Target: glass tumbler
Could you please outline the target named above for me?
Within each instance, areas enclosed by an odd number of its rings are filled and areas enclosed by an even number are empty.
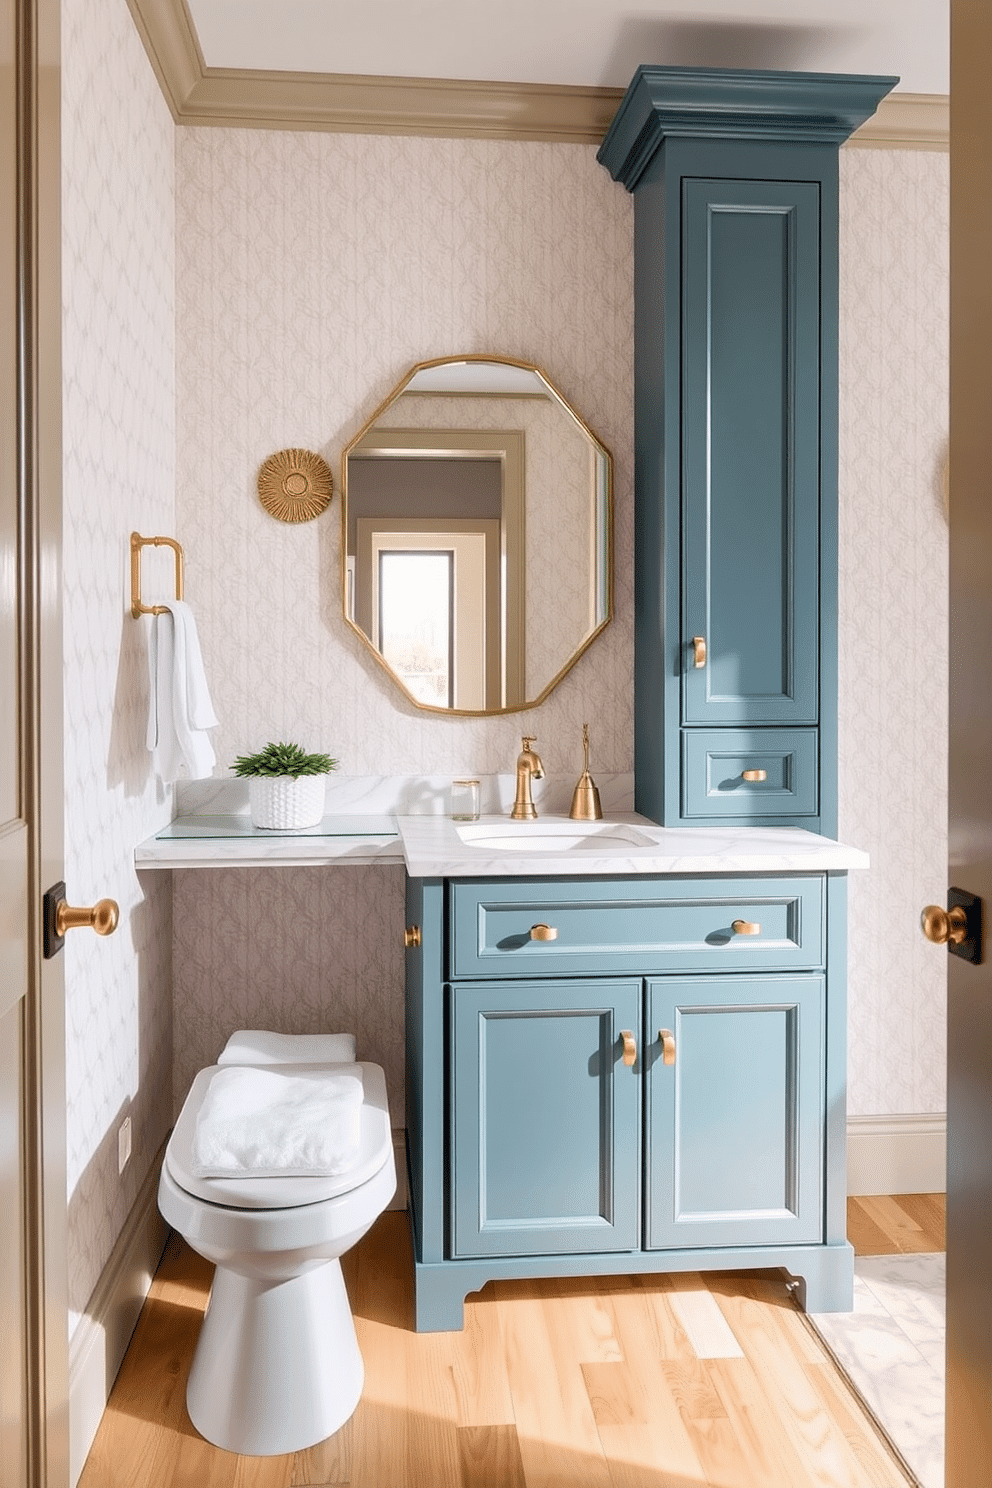
[[[458,779],[451,782],[451,818],[457,821],[476,821],[480,814],[480,783],[478,779]]]

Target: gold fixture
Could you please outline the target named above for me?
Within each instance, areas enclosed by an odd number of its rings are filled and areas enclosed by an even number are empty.
[[[948,911],[937,905],[927,905],[921,913],[921,927],[926,938],[934,944],[944,944],[959,945],[968,937],[968,923],[967,912],[963,906],[957,904]]]
[[[106,897],[90,907],[71,907],[63,899],[58,902],[55,912],[55,932],[60,937],[64,936],[68,930],[76,928],[92,928],[98,935],[107,936],[115,931],[119,922],[119,905],[113,900]]]
[[[602,812],[598,790],[589,772],[589,734],[588,723],[583,723],[584,769],[574,791],[569,815],[571,819],[585,821],[602,819]]]
[[[694,656],[694,667],[698,669],[705,667],[707,659],[707,644],[704,636],[693,636],[692,641]]]
[[[751,769],[742,772],[742,779],[749,782],[761,782],[767,780],[767,771],[763,769]]]
[[[662,1063],[670,1066],[675,1064],[676,1056],[676,1048],[674,1035],[670,1029],[659,1029],[658,1037],[662,1045]]]
[[[131,568],[131,616],[136,619],[142,614],[161,614],[166,612],[166,607],[162,605],[149,606],[142,603],[141,592],[141,549],[145,546],[167,546],[173,549],[175,554],[175,595],[177,602],[184,598],[184,558],[182,546],[174,539],[162,536],[142,537],[138,532],[132,532],[130,538]]]
[[[755,936],[760,935],[761,931],[761,925],[757,922],[751,922],[741,919],[735,919],[732,923],[732,929],[736,935]]]
[[[325,510],[332,498],[333,482],[331,471],[321,456],[308,450],[294,448],[280,451],[268,457],[259,470],[257,484],[260,502],[271,515],[282,521],[296,523],[311,520]]]
[[[623,1042],[623,1062],[625,1066],[631,1067],[635,1064],[637,1056],[637,1049],[635,1037],[631,1031],[627,1030],[622,1030],[620,1035]]]
[[[535,941],[544,942],[556,941],[558,937],[558,929],[543,923],[534,924],[530,929],[530,938]]]
[[[406,948],[417,948],[421,946],[422,942],[422,934],[420,925],[413,925],[405,929],[404,936],[404,944]]]
[[[544,767],[539,755],[530,749],[530,745],[536,740],[536,736],[522,736],[522,748],[516,763],[516,796],[510,815],[513,820],[529,820],[537,818],[538,813],[532,799],[531,788],[532,780],[544,778]]]

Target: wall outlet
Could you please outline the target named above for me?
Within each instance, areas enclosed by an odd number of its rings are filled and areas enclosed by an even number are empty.
[[[132,1124],[130,1116],[126,1116],[118,1131],[118,1152],[119,1174],[122,1174],[131,1156],[132,1144]]]

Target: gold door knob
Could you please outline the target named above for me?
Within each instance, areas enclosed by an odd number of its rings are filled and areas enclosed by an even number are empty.
[[[921,927],[926,938],[933,943],[959,945],[967,938],[968,930],[967,912],[962,905],[956,905],[948,911],[937,905],[927,905],[921,913]]]
[[[118,926],[120,913],[118,904],[113,899],[105,898],[90,907],[72,907],[63,899],[58,902],[55,913],[55,933],[60,937],[64,936],[68,930],[76,928],[91,928],[100,936],[107,936],[113,933]]]
[[[694,656],[694,667],[698,669],[705,667],[707,659],[707,644],[704,636],[693,636],[692,641]]]
[[[636,1041],[632,1032],[628,1030],[623,1030],[620,1035],[623,1042],[623,1065],[631,1067],[636,1063],[637,1053]]]
[[[417,948],[421,946],[422,940],[422,934],[420,925],[413,925],[405,929],[404,936],[404,944],[406,948]]]
[[[735,934],[749,936],[756,936],[761,934],[761,925],[757,922],[751,922],[741,919],[735,919],[732,923],[732,929]]]
[[[532,926],[529,933],[532,940],[543,942],[548,942],[557,940],[558,936],[558,929],[542,922]]]
[[[658,1037],[662,1044],[662,1060],[663,1064],[670,1066],[675,1065],[676,1055],[676,1048],[674,1035],[670,1029],[659,1029]]]
[[[767,780],[767,771],[763,769],[751,769],[742,772],[742,779],[749,782],[762,782]]]

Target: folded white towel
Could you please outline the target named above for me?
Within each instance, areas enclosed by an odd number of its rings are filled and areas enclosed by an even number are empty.
[[[231,1035],[217,1060],[218,1065],[239,1065],[243,1066],[309,1064],[354,1063],[356,1056],[356,1037],[351,1034],[290,1035],[258,1030],[239,1030]]]
[[[290,1074],[275,1070],[239,1066],[218,1070],[212,1077],[198,1114],[192,1144],[192,1172],[199,1177],[317,1176],[342,1174],[355,1164],[359,1151],[363,1084],[361,1067],[355,1064],[350,1070],[329,1074],[325,1071]]]
[[[149,645],[149,715],[146,742],[155,757],[155,768],[164,782],[210,778],[216,756],[206,730],[218,724],[207,685],[194,617],[185,601],[167,601],[164,613],[154,616]]]

